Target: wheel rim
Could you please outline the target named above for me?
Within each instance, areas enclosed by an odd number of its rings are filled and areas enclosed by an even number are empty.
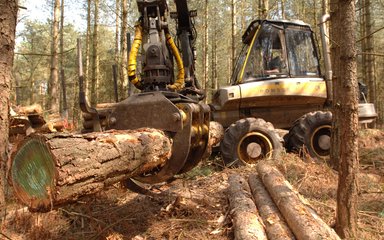
[[[259,160],[269,156],[269,153],[271,153],[273,149],[273,145],[270,140],[267,136],[261,133],[257,132],[251,132],[243,136],[238,145],[237,149],[237,153],[240,160],[246,163],[250,164],[255,163]]]
[[[329,156],[330,155],[331,139],[331,126],[329,125],[325,125],[318,127],[313,133],[311,137],[311,147],[313,150],[315,155],[320,158],[325,158]]]

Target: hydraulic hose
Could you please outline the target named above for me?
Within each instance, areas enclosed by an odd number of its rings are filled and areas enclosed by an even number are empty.
[[[136,73],[137,61],[137,57],[141,43],[142,43],[142,28],[139,22],[135,26],[135,35],[134,39],[130,53],[128,63],[128,76],[129,80],[136,88],[141,89],[142,89],[141,82]]]
[[[185,83],[184,80],[185,75],[183,62],[178,49],[169,33],[166,33],[166,40],[168,45],[171,49],[174,56],[175,57],[178,69],[178,73],[177,78],[174,84],[170,85],[168,85],[168,88],[172,90],[181,90],[184,86]]]

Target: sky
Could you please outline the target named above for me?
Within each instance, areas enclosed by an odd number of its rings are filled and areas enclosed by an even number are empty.
[[[24,25],[24,21],[29,20],[36,20],[42,22],[47,22],[47,20],[52,18],[52,10],[47,2],[52,2],[45,0],[31,0],[33,1],[22,0],[19,5],[28,8],[26,9],[19,8],[19,22],[17,26],[17,32],[23,31]],[[64,13],[65,19],[65,23],[67,24],[72,23],[78,30],[85,29],[86,24],[81,15],[84,15],[82,7],[82,1],[70,0],[65,0],[65,8]]]

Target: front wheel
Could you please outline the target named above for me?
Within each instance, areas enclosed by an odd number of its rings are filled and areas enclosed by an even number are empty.
[[[304,115],[296,121],[290,130],[288,134],[284,137],[286,149],[290,152],[297,152],[302,154],[308,153],[310,157],[316,160],[326,160],[330,157],[331,140],[332,118],[332,112],[315,111],[317,112],[311,112]]]
[[[220,147],[225,166],[237,166],[245,164],[251,164],[265,158],[272,158],[277,156],[281,152],[282,148],[281,139],[270,122],[267,122],[262,119],[250,118],[246,118],[238,121],[231,125],[225,132],[223,141],[221,142]]]

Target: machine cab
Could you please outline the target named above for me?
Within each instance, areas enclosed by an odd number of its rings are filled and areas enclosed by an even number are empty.
[[[310,26],[300,21],[289,22],[285,21],[255,20],[248,27],[242,38],[244,45],[242,50],[238,58],[231,81],[232,85],[246,82],[262,80],[270,78],[285,78],[320,77],[320,68],[317,54],[313,39],[313,33]]]

